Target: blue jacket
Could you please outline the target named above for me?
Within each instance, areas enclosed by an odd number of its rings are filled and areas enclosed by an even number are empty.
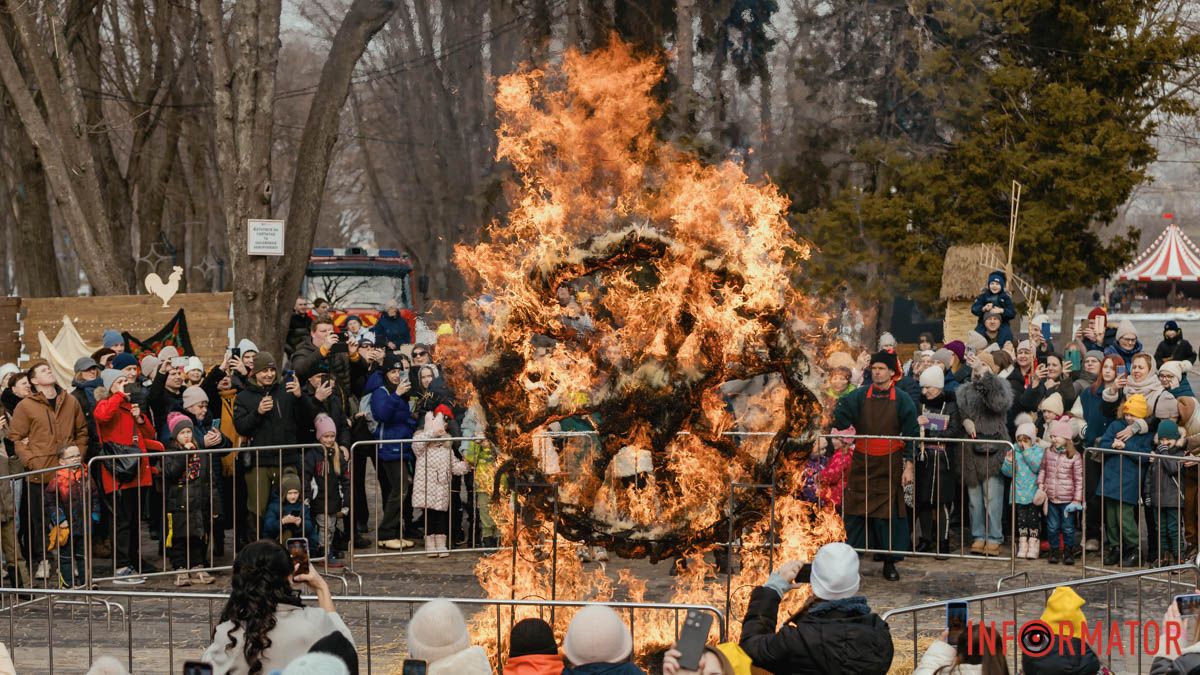
[[[412,342],[410,328],[403,316],[398,314],[395,318],[389,316],[386,311],[381,313],[374,327],[377,344],[386,347],[388,342],[392,342],[398,347]]]
[[[977,325],[983,326],[984,312],[983,307],[988,304],[1002,309],[1002,326],[1016,317],[1015,304],[1011,296],[1002,288],[1000,293],[994,294],[985,288],[975,300],[971,309],[972,313],[979,318]]]
[[[1081,390],[1078,399],[1083,410],[1083,418],[1086,423],[1086,428],[1083,434],[1084,447],[1097,447],[1097,441],[1104,433],[1113,420],[1104,414],[1101,396],[1101,392],[1093,393],[1090,386]]]
[[[319,533],[316,524],[309,507],[301,500],[294,504],[280,499],[277,490],[273,490],[265,513],[263,517],[262,534],[264,538],[277,539],[281,534],[281,517],[288,515],[302,516],[304,536],[310,541],[310,547],[320,547]],[[295,533],[298,534],[300,530],[296,528]]]
[[[1024,451],[1015,441],[1012,445],[1013,459],[1011,463],[1007,458],[1002,462],[1001,471],[1005,476],[1012,477],[1013,492],[1016,503],[1022,505],[1032,504],[1038,487],[1037,480],[1042,463],[1045,449],[1036,443]],[[1014,475],[1014,463],[1016,470]]]
[[[1118,500],[1126,504],[1137,505],[1140,499],[1142,482],[1142,472],[1145,468],[1145,462],[1124,455],[1110,454],[1104,457],[1102,481],[1097,487],[1097,496]],[[1153,433],[1133,435],[1125,444],[1124,451],[1149,454],[1153,446]],[[1125,429],[1127,425],[1124,420],[1117,420],[1110,424],[1099,442],[1099,447],[1111,449],[1117,433]]]
[[[371,412],[377,424],[375,437],[380,440],[410,440],[418,424],[413,416],[406,398],[398,395],[386,386],[380,386],[371,393],[370,406]],[[394,462],[403,459],[416,461],[410,443],[379,444],[378,459],[385,462]]]
[[[1139,338],[1134,349],[1127,351],[1120,346],[1119,342],[1114,341],[1112,344],[1105,348],[1104,352],[1105,356],[1111,355],[1115,355],[1123,359],[1126,369],[1128,374],[1133,356],[1139,353],[1143,352],[1143,345]]]

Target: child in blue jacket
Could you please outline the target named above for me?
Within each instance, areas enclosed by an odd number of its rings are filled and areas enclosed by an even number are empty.
[[[1135,566],[1139,564],[1139,533],[1137,517],[1142,487],[1142,473],[1147,464],[1139,458],[1119,453],[1105,453],[1102,468],[1102,477],[1096,492],[1103,499],[1105,540],[1108,549],[1104,558],[1104,565]],[[1111,423],[1099,442],[1099,447],[1131,453],[1149,454],[1153,450],[1154,436],[1149,432],[1148,419],[1150,415],[1149,406],[1143,394],[1134,394],[1126,399],[1120,410],[1120,419]]]
[[[1016,505],[1016,522],[1019,546],[1016,558],[1037,559],[1039,552],[1039,534],[1041,522],[1041,506],[1035,502],[1038,486],[1037,480],[1044,454],[1044,448],[1037,444],[1037,428],[1031,423],[1027,422],[1020,425],[1016,431],[1016,441],[1006,455],[1000,470],[1006,476],[1013,478],[1013,500]]]
[[[282,542],[292,538],[306,538],[309,542],[310,559],[315,559],[323,556],[318,529],[309,507],[305,502],[300,478],[294,471],[286,470],[281,478],[278,493],[272,495],[263,518],[262,529],[263,538],[278,539]]]
[[[986,329],[984,323],[987,316],[994,313],[1001,315],[1001,324],[997,338],[995,343],[1003,345],[1006,341],[1016,343],[1009,325],[1010,321],[1016,317],[1016,311],[1015,304],[1010,294],[1005,290],[1006,280],[1006,273],[1000,270],[996,270],[989,274],[987,285],[977,297],[972,306],[971,310],[974,315],[978,317],[976,331],[986,336]]]

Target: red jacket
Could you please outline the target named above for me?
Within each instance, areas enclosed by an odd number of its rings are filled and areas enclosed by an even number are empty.
[[[94,411],[97,433],[102,444],[106,441],[128,446],[133,446],[134,422],[128,397],[123,392],[114,392],[109,397],[97,402]],[[106,494],[118,490],[134,487],[147,487],[152,485],[152,478],[155,471],[150,466],[148,458],[143,458],[140,463],[139,478],[117,485],[107,467],[108,462],[100,461],[102,483]],[[141,423],[137,426],[138,444],[142,452],[163,450],[162,444],[155,439],[156,432],[144,411]]]
[[[527,655],[509,659],[505,664],[502,675],[560,675],[564,668],[563,657],[558,655]]]

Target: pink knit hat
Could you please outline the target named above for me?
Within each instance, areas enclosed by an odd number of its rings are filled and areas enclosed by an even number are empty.
[[[336,434],[337,431],[335,423],[330,416],[324,413],[320,413],[316,417],[314,421],[316,436],[318,440],[323,436],[330,433]]]
[[[1050,435],[1064,438],[1069,439],[1074,436],[1073,430],[1069,422],[1066,418],[1059,418],[1050,424]]]

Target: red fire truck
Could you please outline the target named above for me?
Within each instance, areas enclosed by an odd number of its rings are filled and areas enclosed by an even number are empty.
[[[340,329],[348,315],[359,316],[364,326],[373,326],[390,299],[396,300],[401,314],[409,324],[411,335],[416,335],[415,315],[416,305],[412,263],[408,255],[394,249],[369,249],[358,247],[343,248],[313,248],[300,294],[312,300],[324,297],[335,309],[333,314],[336,327]]]

